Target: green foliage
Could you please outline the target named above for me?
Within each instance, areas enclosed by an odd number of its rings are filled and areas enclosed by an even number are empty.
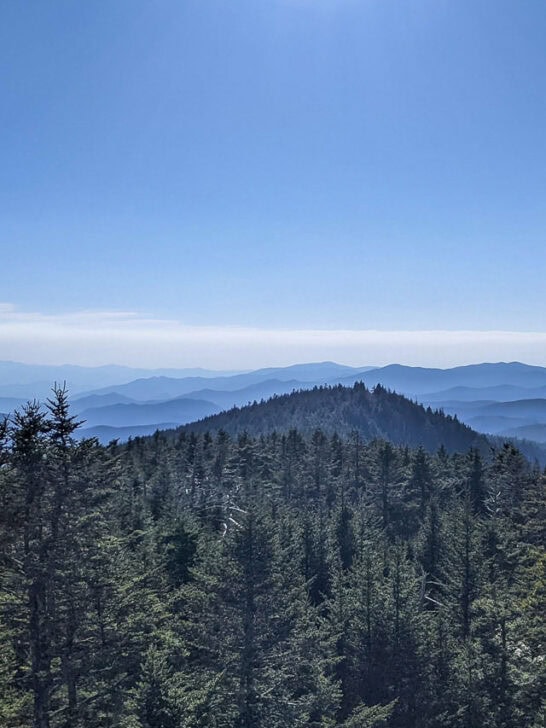
[[[390,715],[391,715],[394,707],[394,702],[386,706],[375,706],[369,707],[365,706],[361,706],[355,710],[353,714],[342,724],[343,728],[378,728],[381,726],[386,726]]]
[[[379,387],[371,393],[359,384],[353,389],[333,388],[276,398],[251,421],[238,410],[224,416],[217,434],[179,431],[102,448],[93,440],[76,441],[65,390],[57,388],[46,409],[32,402],[0,429],[0,725],[12,728],[333,728],[538,728],[543,725],[546,682],[545,478],[509,445],[488,458],[461,424],[415,405]],[[301,428],[274,432],[288,412]]]

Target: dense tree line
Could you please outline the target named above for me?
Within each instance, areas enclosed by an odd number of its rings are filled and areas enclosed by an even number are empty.
[[[9,728],[285,728],[289,726],[364,728],[539,728],[544,725],[546,560],[545,475],[508,444],[486,458],[476,449],[451,454],[442,446],[433,454],[377,439],[367,442],[358,431],[344,435],[290,431],[258,435],[179,431],[102,448],[95,440],[74,440],[77,423],[70,415],[65,392],[57,389],[46,413],[35,403],[24,408],[0,431],[0,725]]]

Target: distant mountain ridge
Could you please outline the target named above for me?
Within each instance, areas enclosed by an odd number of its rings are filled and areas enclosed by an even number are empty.
[[[362,373],[362,379],[369,387],[379,383],[386,387],[405,394],[419,395],[455,387],[467,387],[478,388],[507,385],[518,387],[546,387],[546,368],[528,365],[518,362],[505,363],[499,362],[468,365],[446,369],[432,369],[395,364]],[[348,377],[342,384],[353,383],[353,377]]]
[[[370,390],[377,384],[458,418],[467,425],[484,433],[509,437],[543,437],[542,425],[546,425],[546,408],[539,404],[529,405],[529,400],[546,401],[546,368],[518,363],[484,363],[446,369],[413,367],[397,364],[380,367],[352,367],[327,361],[233,373],[204,370],[142,370],[123,367],[38,367],[0,361],[0,411],[11,413],[31,398],[43,401],[50,395],[53,382],[63,381],[62,374],[78,375],[80,384],[75,387],[68,381],[73,413],[85,421],[84,430],[90,434],[102,426],[101,438],[108,436],[126,438],[131,428],[176,426],[227,409],[318,386],[343,384],[351,386],[362,380]],[[91,379],[111,376],[105,387],[90,387]],[[35,387],[29,380],[45,373],[53,376]],[[180,400],[201,402],[199,411],[186,404],[180,404]],[[12,380],[23,370],[19,383]]]
[[[430,401],[489,399],[501,401],[534,397],[546,392],[546,368],[526,365],[517,362],[471,365],[449,369],[429,369],[395,364],[384,367],[349,367],[331,362],[322,362],[285,367],[261,369],[234,375],[223,374],[209,377],[186,377],[178,378],[159,376],[137,379],[121,385],[112,385],[87,393],[102,395],[115,392],[138,401],[162,400],[189,395],[201,397],[204,390],[208,395],[210,390],[217,392],[233,392],[256,386],[255,397],[270,396],[271,388],[268,383],[263,395],[258,388],[268,382],[292,382],[300,388],[307,388],[324,384],[342,384],[348,386],[362,380],[369,388],[379,384],[396,392]]]
[[[158,369],[138,368],[116,365],[105,365],[93,367],[66,364],[62,365],[36,365],[10,361],[0,361],[0,397],[14,397],[30,399],[35,397],[42,398],[49,396],[54,381],[60,384],[66,382],[72,395],[102,387],[123,384],[140,377],[165,376],[176,378],[195,376],[205,379],[210,376],[218,376],[219,372],[201,368],[164,368]],[[226,377],[236,372],[221,372]]]
[[[132,403],[128,404],[121,403],[103,407],[90,408],[83,411],[78,416],[85,420],[85,427],[106,425],[114,427],[128,427],[136,425],[154,425],[166,422],[187,422],[219,412],[221,408],[211,402],[195,399],[176,399],[165,402],[145,404]]]
[[[29,365],[10,362],[0,362],[0,397],[30,398],[48,396],[54,381],[61,382],[66,379],[72,397],[95,394],[100,395],[116,392],[129,398],[144,401],[172,398],[205,389],[217,391],[234,391],[271,380],[296,382],[300,385],[337,384],[349,385],[361,380],[371,387],[378,383],[388,388],[410,396],[417,395],[436,400],[459,399],[494,399],[498,401],[540,396],[542,387],[546,392],[546,368],[528,365],[517,362],[476,364],[446,369],[416,367],[394,364],[383,367],[352,367],[331,362],[300,364],[284,367],[272,367],[239,373],[194,369],[179,369],[144,370],[118,366],[84,367],[68,365],[61,367]],[[496,387],[517,388],[513,397],[496,396],[492,391]],[[93,386],[92,381],[108,379],[106,386]],[[29,389],[37,384],[39,389],[46,387],[45,392]],[[539,390],[527,397],[524,390]],[[476,390],[488,390],[481,395]]]
[[[473,402],[479,400],[488,400],[498,402],[503,402],[537,398],[546,398],[546,386],[534,387],[527,387],[511,385],[494,385],[496,386],[478,387],[471,387],[459,386],[435,392],[424,393],[420,395],[420,399],[425,402],[430,403],[441,401]]]
[[[179,397],[205,389],[230,392],[261,384],[273,380],[282,382],[294,381],[301,386],[305,385],[312,386],[340,381],[343,378],[348,376],[348,372],[352,372],[352,376],[360,377],[362,373],[370,371],[370,367],[350,367],[329,362],[321,362],[284,367],[260,369],[242,374],[217,376],[208,378],[200,377],[173,378],[164,376],[138,379],[120,386],[113,385],[91,392],[95,394],[107,394],[115,391],[137,400],[165,399]],[[295,380],[296,372],[298,376]]]
[[[533,424],[535,425],[513,426],[512,424],[511,429],[502,431],[501,435],[532,441],[543,444],[546,444],[546,424]]]

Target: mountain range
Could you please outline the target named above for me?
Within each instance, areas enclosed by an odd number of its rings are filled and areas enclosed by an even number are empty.
[[[479,431],[503,437],[525,438],[546,443],[546,368],[518,363],[485,363],[445,369],[432,369],[394,364],[383,367],[352,367],[331,362],[310,363],[242,372],[220,372],[198,369],[145,370],[114,366],[96,367],[53,367],[0,362],[0,412],[11,412],[30,399],[37,398],[43,401],[50,393],[53,382],[66,382],[71,396],[72,411],[84,422],[81,433],[98,437],[103,443],[113,438],[124,440],[129,437],[178,426],[217,414],[221,411],[315,387],[340,385],[349,386],[362,381],[371,390],[378,384],[430,407],[458,417],[462,422]]]
[[[74,365],[36,365],[10,361],[0,361],[0,397],[15,397],[26,401],[35,397],[42,398],[49,396],[52,384],[66,382],[68,389],[74,394],[112,385],[124,384],[138,378],[147,378],[156,376],[177,377],[198,377],[203,379],[218,376],[219,372],[201,368],[181,369],[168,368],[160,369],[149,369],[112,365],[89,367]],[[234,374],[237,372],[221,372],[225,375]]]

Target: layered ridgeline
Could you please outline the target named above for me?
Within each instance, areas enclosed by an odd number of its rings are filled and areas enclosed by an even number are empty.
[[[350,386],[361,380],[371,389],[379,384],[434,409],[441,409],[478,431],[504,438],[524,438],[546,443],[546,368],[516,363],[488,363],[445,369],[424,368],[393,365],[382,367],[351,367],[329,362],[312,363],[235,373],[200,370],[140,370],[123,367],[42,367],[0,362],[0,412],[12,412],[30,399],[48,397],[51,381],[65,382],[70,393],[73,411],[79,414],[83,423],[81,432],[88,436],[96,436],[105,443],[114,438],[122,440],[181,425],[235,406],[240,407],[279,395],[326,385]],[[546,455],[536,448],[542,461]]]
[[[405,397],[377,386],[370,390],[361,382],[350,386],[318,387],[280,396],[211,416],[185,426],[186,430],[203,433],[208,431],[215,432],[222,430],[233,436],[246,433],[252,436],[286,432],[294,428],[308,435],[318,429],[329,435],[336,434],[347,437],[357,434],[366,442],[376,439],[388,440],[393,443],[416,447],[421,446],[432,452],[443,446],[449,452],[463,452],[475,447],[485,451],[489,449],[487,439],[453,417],[411,401]]]
[[[543,728],[545,676],[545,476],[508,444],[482,457],[475,434],[449,418],[434,414],[379,388],[373,394],[360,385],[298,394],[222,416],[222,429],[201,425],[104,447],[95,440],[79,440],[64,392],[57,392],[46,413],[36,405],[27,406],[0,430],[0,726],[16,728],[334,728]],[[273,413],[290,408],[290,430],[274,432],[259,413]],[[255,413],[257,437],[236,433],[249,413]],[[367,439],[390,428],[400,445]],[[368,428],[366,437],[354,435],[356,425]],[[433,451],[407,447],[422,442]],[[309,421],[313,397],[316,422]],[[338,422],[341,436],[328,432]]]

